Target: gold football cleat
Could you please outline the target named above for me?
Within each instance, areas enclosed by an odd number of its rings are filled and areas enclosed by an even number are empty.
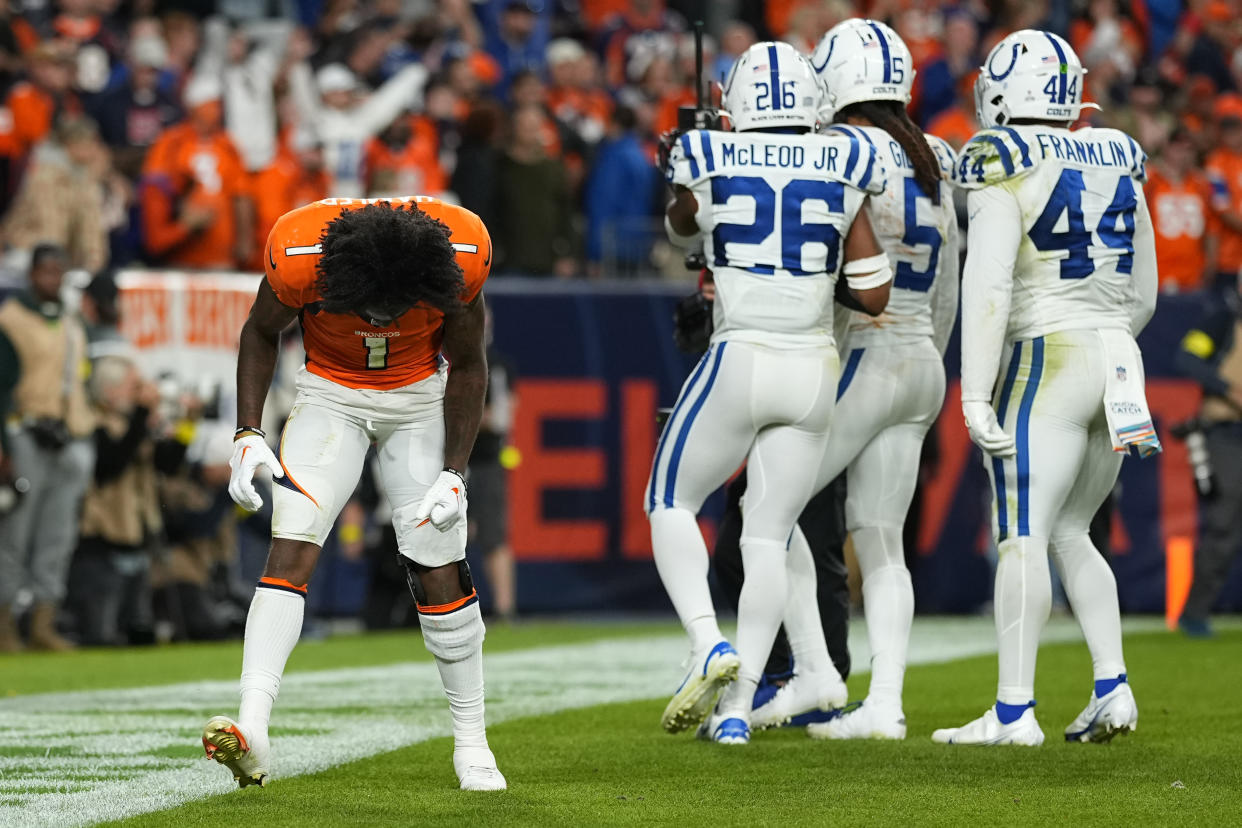
[[[269,775],[267,767],[261,767],[253,753],[246,737],[238,724],[229,718],[222,716],[216,716],[209,720],[204,728],[202,742],[208,759],[213,759],[228,768],[233,774],[235,780],[242,789],[250,785],[266,786]]]

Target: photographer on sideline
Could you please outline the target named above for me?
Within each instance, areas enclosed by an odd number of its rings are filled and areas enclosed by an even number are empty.
[[[1237,518],[1242,506],[1242,468],[1237,461],[1242,455],[1242,298],[1236,290],[1225,295],[1213,294],[1208,297],[1209,306],[1197,326],[1184,336],[1178,358],[1182,372],[1200,383],[1204,394],[1199,417],[1212,470],[1211,487],[1201,501],[1199,536],[1194,557],[1193,583],[1179,622],[1180,629],[1191,637],[1209,637],[1213,634],[1207,619],[1225,583],[1231,563],[1242,547],[1242,522]]]
[[[93,468],[94,450],[90,438],[95,424],[85,389],[86,339],[81,323],[66,312],[59,295],[67,263],[67,253],[57,245],[41,244],[34,248],[30,263],[28,288],[0,304],[0,411],[5,417],[3,457],[0,461],[0,477],[12,482],[21,496],[14,509],[0,519],[0,652],[20,649],[12,606],[20,588],[28,585],[33,594],[29,641],[31,649],[62,650],[73,646],[56,632],[55,619],[59,604],[64,600],[69,562],[76,541],[79,507]]]

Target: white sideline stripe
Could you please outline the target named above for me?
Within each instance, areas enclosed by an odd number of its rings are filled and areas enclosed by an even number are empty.
[[[71,826],[121,819],[236,789],[226,771],[216,763],[150,755],[155,751],[197,746],[202,725],[211,714],[236,711],[237,680],[133,688],[41,694],[0,700],[0,750],[45,748],[47,756],[0,756],[0,826]],[[452,733],[434,662],[427,662],[291,673],[284,678],[274,718],[274,774],[278,779],[306,774]],[[606,639],[580,644],[504,652],[486,657],[488,698],[487,715],[490,724],[568,709],[665,696],[678,683],[687,645],[682,635]],[[909,662],[913,664],[939,663],[994,652],[994,631],[989,618],[915,620]],[[1044,633],[1046,643],[1081,639],[1072,619],[1053,619]],[[867,671],[866,628],[856,622],[850,635],[856,673]],[[448,750],[433,771],[445,787],[456,786]],[[1161,629],[1158,618],[1125,624],[1129,632]],[[416,635],[411,635],[411,646],[422,648]],[[654,711],[650,727],[658,727]]]

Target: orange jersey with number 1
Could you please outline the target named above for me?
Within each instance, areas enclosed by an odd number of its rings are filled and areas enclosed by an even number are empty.
[[[329,222],[345,211],[377,202],[414,203],[423,212],[447,225],[466,282],[462,300],[470,303],[480,292],[490,270],[492,251],[489,234],[478,216],[466,209],[426,197],[380,199],[328,199],[297,208],[278,219],[269,236],[265,259],[266,278],[282,304],[303,310],[301,322],[309,372],[350,388],[387,390],[402,387],[429,377],[438,370],[443,331],[443,313],[433,308],[417,305],[385,329],[376,328],[356,315],[327,313],[315,307],[320,298],[315,286],[321,252],[320,239]],[[417,278],[417,263],[392,262],[393,267],[408,267],[411,278]]]

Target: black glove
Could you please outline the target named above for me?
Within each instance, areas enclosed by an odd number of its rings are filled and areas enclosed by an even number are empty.
[[[658,167],[667,180],[669,168],[670,157],[673,146],[683,133],[680,129],[667,130],[659,136],[658,143]]]
[[[701,293],[697,292],[679,301],[674,311],[674,341],[678,349],[686,353],[701,353],[708,348],[713,328],[713,318],[712,303],[703,297]]]

